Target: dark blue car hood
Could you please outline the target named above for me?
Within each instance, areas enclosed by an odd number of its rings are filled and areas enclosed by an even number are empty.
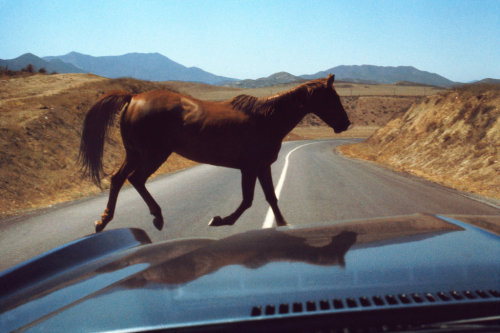
[[[183,239],[151,244],[146,234],[139,229],[116,229],[83,238],[4,272],[0,277],[0,326],[3,331],[22,329],[38,331],[135,331],[164,328],[197,327],[245,322],[253,323],[310,316],[348,313],[352,316],[366,310],[438,308],[447,304],[476,303],[500,311],[500,236],[451,218],[421,215],[408,216],[338,223],[304,228],[284,228],[255,230],[221,239]]]

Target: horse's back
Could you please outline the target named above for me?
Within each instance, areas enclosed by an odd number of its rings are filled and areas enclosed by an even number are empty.
[[[163,90],[158,90],[135,95],[132,99],[128,109],[122,119],[122,136],[134,149],[170,150],[190,159],[200,162],[231,167],[240,167],[242,162],[255,159],[262,154],[263,141],[268,142],[264,151],[269,151],[269,145],[273,145],[269,140],[265,140],[264,132],[260,130],[252,114],[233,108],[230,102],[224,102],[202,101],[185,95]],[[272,156],[261,156],[262,160],[274,159],[274,148]],[[276,146],[279,151],[279,141]]]

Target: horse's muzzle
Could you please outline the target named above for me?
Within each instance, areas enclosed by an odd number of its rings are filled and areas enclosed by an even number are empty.
[[[344,126],[340,127],[335,127],[334,130],[335,133],[340,133],[348,129],[351,124],[351,122],[349,121],[345,123]]]

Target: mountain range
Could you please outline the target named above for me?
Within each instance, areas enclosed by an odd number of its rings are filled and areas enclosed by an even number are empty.
[[[367,65],[337,66],[317,73],[297,76],[284,72],[275,73],[267,77],[251,80],[240,80],[216,75],[195,67],[186,67],[158,53],[130,53],[118,56],[106,56],[96,57],[75,52],[59,56],[49,56],[40,58],[30,53],[25,54],[17,58],[9,60],[0,60],[0,66],[13,70],[19,70],[31,63],[37,70],[43,67],[49,72],[68,73],[91,73],[108,78],[129,77],[152,81],[166,81],[170,80],[198,82],[216,85],[223,85],[243,87],[247,88],[268,86],[325,77],[330,73],[335,74],[337,80],[366,83],[385,83],[390,84],[404,81],[437,86],[451,86],[457,83],[437,74],[419,70],[410,66],[400,66],[396,67]]]

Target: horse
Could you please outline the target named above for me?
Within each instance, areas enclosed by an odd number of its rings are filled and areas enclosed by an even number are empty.
[[[277,226],[288,225],[279,208],[271,173],[271,164],[277,159],[284,137],[309,113],[315,114],[338,133],[346,130],[351,124],[333,84],[334,76],[329,74],[327,78],[312,80],[286,92],[265,99],[241,94],[227,101],[217,102],[200,100],[190,96],[165,90],[155,90],[135,95],[124,91],[113,91],[104,95],[93,105],[85,116],[81,138],[79,160],[83,174],[91,179],[99,186],[104,173],[102,164],[104,139],[116,116],[120,113],[120,130],[126,155],[120,167],[111,177],[108,202],[101,219],[95,222],[95,233],[102,231],[113,218],[119,191],[127,178],[145,202],[154,218],[153,223],[158,230],[162,230],[164,221],[161,208],[145,187],[146,180],[162,165],[173,152],[197,162],[239,169],[241,173],[242,201],[235,211],[225,217],[216,216],[210,220],[209,226],[233,225],[237,220],[252,204],[257,179],[274,214]]]

